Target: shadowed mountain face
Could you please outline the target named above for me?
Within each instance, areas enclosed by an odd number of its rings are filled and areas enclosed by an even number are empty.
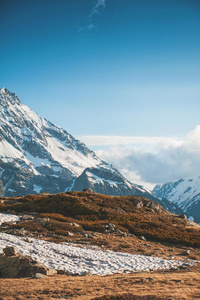
[[[192,217],[196,222],[200,222],[200,176],[196,176],[198,177],[188,177],[178,180],[174,182],[170,182],[162,185],[156,185],[153,191],[156,197],[162,198],[163,200],[166,199],[171,202],[171,203],[176,205],[181,208],[188,217]]]
[[[95,153],[89,150],[85,144],[76,139],[63,129],[51,123],[38,115],[28,107],[22,104],[17,96],[3,87],[0,91],[0,181],[1,179],[0,191],[1,195],[8,196],[13,196],[42,193],[43,192],[54,193],[75,190],[80,191],[86,188],[91,188],[95,192],[113,195],[132,195],[130,194],[143,195],[154,200],[156,199],[151,192],[144,188],[131,183],[121,175],[117,169],[98,158]]]

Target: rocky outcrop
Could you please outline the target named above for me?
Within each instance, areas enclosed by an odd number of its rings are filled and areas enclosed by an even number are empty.
[[[37,277],[37,274],[42,274],[47,276],[57,274],[56,270],[52,269],[41,264],[36,261],[34,261],[31,257],[20,255],[22,254],[17,254],[17,251],[15,247],[7,247],[3,249],[4,253],[0,255],[0,278],[14,278],[33,277]]]

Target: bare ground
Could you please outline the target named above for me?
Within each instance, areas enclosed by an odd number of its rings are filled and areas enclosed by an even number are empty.
[[[126,293],[142,296],[149,295],[147,296],[153,295],[157,299],[200,299],[200,269],[196,267],[196,270],[185,271],[185,270],[172,272],[152,273],[148,272],[142,273],[122,274],[118,274],[106,276],[75,276],[57,275],[53,277],[47,277],[40,279],[0,279],[0,300],[24,300],[28,299],[39,300],[68,299],[87,300],[106,295],[122,295]]]

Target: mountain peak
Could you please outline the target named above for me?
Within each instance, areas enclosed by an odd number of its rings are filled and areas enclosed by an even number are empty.
[[[68,191],[73,189],[78,190],[90,188],[95,192],[114,195],[131,195],[133,194],[155,198],[152,194],[125,179],[117,169],[97,157],[94,152],[90,151],[81,141],[77,140],[66,131],[44,119],[38,115],[27,106],[22,104],[16,95],[5,88],[0,89],[0,182],[2,181],[4,187],[3,196],[9,196],[33,194],[42,192],[53,193]]]
[[[0,92],[3,94],[11,93],[10,92],[7,88],[3,87],[0,89]]]
[[[12,104],[12,105],[16,104],[20,104],[21,103],[18,97],[15,93],[10,92],[7,88],[3,87],[0,90],[0,104],[4,105],[8,104]]]

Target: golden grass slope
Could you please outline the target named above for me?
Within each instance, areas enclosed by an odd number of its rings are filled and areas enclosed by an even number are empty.
[[[198,226],[194,226],[191,222],[171,213],[167,211],[158,204],[150,200],[140,196],[110,196],[93,193],[77,192],[67,192],[69,193],[51,194],[29,195],[24,197],[8,198],[0,198],[0,212],[6,212],[10,211],[20,213],[37,213],[42,218],[46,218],[45,224],[32,221],[25,221],[15,225],[14,228],[23,228],[27,230],[43,233],[53,232],[62,235],[70,231],[78,232],[82,230],[101,232],[105,232],[105,224],[112,223],[118,230],[133,234],[138,236],[143,235],[148,239],[154,241],[167,242],[186,245],[196,247],[200,247],[200,231]],[[75,221],[79,226],[75,227],[70,224]]]

